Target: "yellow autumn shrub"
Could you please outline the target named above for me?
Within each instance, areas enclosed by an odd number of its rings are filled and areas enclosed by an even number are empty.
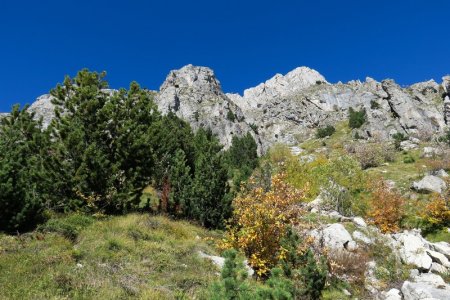
[[[448,203],[444,197],[436,193],[432,195],[430,200],[423,211],[421,216],[427,226],[429,231],[442,228],[450,225],[450,209]]]
[[[254,178],[249,178],[249,186],[253,187],[250,191],[245,191],[233,201],[233,215],[228,227],[226,237],[221,245],[223,249],[230,248],[240,249],[247,257],[249,263],[260,277],[266,275],[268,271],[276,265],[279,259],[280,253],[283,253],[280,242],[285,235],[288,226],[296,222],[301,211],[299,207],[295,205],[304,198],[304,191],[299,190],[286,183],[284,174],[279,174],[272,177],[271,182],[271,187],[269,192],[255,184]]]
[[[383,179],[377,178],[370,182],[370,187],[371,193],[369,199],[369,208],[368,215],[372,224],[376,225],[383,233],[389,233],[399,231],[400,222],[404,213],[404,200],[398,192],[389,187]]]

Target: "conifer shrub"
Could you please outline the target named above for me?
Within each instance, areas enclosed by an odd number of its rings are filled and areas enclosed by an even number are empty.
[[[405,141],[409,138],[402,133],[395,133],[392,137],[394,140],[394,145],[396,150],[400,150],[401,148],[401,142]]]
[[[45,220],[45,209],[53,205],[46,200],[52,196],[51,188],[53,184],[52,175],[47,168],[50,141],[48,132],[43,132],[42,121],[35,121],[32,114],[27,112],[27,105],[21,109],[17,105],[12,108],[11,114],[1,119],[0,134],[0,231],[15,232],[31,229],[37,224]]]
[[[366,112],[364,108],[363,109],[359,111],[355,111],[353,108],[349,108],[349,127],[353,129],[356,129],[361,127],[366,121]]]
[[[318,138],[324,138],[330,136],[336,131],[334,127],[330,125],[325,126],[327,127],[322,127],[317,129],[316,136]]]

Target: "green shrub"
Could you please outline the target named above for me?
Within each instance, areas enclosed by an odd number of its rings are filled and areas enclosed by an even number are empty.
[[[228,110],[227,113],[227,120],[230,120],[228,121],[234,122],[236,119],[236,117],[234,113],[230,110]]]
[[[408,164],[409,163],[413,163],[415,162],[415,158],[410,154],[408,154],[403,157],[403,162]]]
[[[321,294],[325,286],[328,272],[328,268],[324,257],[317,259],[310,248],[307,248],[306,251],[299,251],[299,249],[305,250],[302,246],[302,241],[298,235],[294,232],[292,228],[289,228],[281,243],[285,253],[281,256],[285,257],[279,261],[285,276],[293,281],[293,293],[295,299],[320,299]]]
[[[247,279],[248,275],[241,260],[238,259],[236,250],[232,249],[224,252],[225,262],[221,274],[221,280],[213,284],[210,288],[209,298],[213,300],[215,299],[219,300],[226,299],[250,299],[251,293],[252,295],[251,287]]]
[[[15,105],[10,115],[1,120],[0,131],[0,231],[14,232],[31,229],[37,224],[44,220],[44,208],[51,205],[48,200],[52,194],[51,189],[53,184],[52,175],[46,168],[50,141],[48,132],[43,132],[42,121],[34,121],[33,114],[27,113],[27,106],[22,109]]]
[[[356,111],[352,108],[349,108],[349,127],[354,129],[356,128],[360,128],[366,121],[366,113],[365,109],[359,110],[361,111]]]
[[[402,133],[395,133],[392,137],[394,140],[395,149],[400,150],[401,146],[401,142],[407,140],[408,138]]]
[[[381,107],[379,103],[377,101],[373,100],[372,99],[370,103],[371,105],[371,109],[379,109]]]
[[[327,127],[322,127],[317,129],[316,136],[318,138],[324,138],[330,136],[336,131],[334,127],[330,125],[325,126]]]

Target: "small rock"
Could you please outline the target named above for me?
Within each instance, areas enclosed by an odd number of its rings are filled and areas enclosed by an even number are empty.
[[[383,299],[386,300],[402,300],[401,293],[400,295],[400,290],[393,288],[387,292],[383,293],[385,298]]]
[[[446,256],[444,254],[431,250],[426,250],[427,254],[431,257],[433,262],[436,262],[448,268],[450,267],[450,263]]]
[[[77,268],[83,268],[83,265],[80,263],[78,263],[76,264]]]
[[[423,157],[428,158],[434,157],[442,154],[442,151],[439,149],[432,147],[424,147],[422,155]]]
[[[352,220],[357,226],[364,227],[364,228],[368,226],[367,225],[363,218],[359,217],[354,217]]]
[[[351,252],[353,252],[357,250],[358,248],[358,246],[356,242],[354,241],[350,241],[345,245],[344,245],[347,250]]]
[[[430,269],[431,272],[441,274],[447,274],[449,271],[449,269],[438,263],[433,262]]]
[[[429,244],[431,248],[431,249],[444,255],[449,259],[450,259],[450,244],[446,242],[439,242],[435,243],[431,243]]]
[[[347,289],[343,289],[342,292],[347,296],[351,296],[352,295]]]
[[[418,145],[410,141],[406,140],[407,141],[402,141],[400,144],[400,148],[404,151],[406,151],[413,150],[418,148]]]
[[[297,156],[301,154],[301,153],[305,151],[305,150],[297,146],[293,146],[288,148],[290,148],[290,150],[291,154],[295,156]]]
[[[372,240],[365,235],[365,234],[357,230],[353,232],[352,237],[356,240],[362,241],[363,243],[367,244],[371,244],[372,242]]]
[[[431,175],[434,175],[442,178],[446,178],[450,176],[449,175],[445,170],[441,169],[439,170],[438,170],[432,173]]]

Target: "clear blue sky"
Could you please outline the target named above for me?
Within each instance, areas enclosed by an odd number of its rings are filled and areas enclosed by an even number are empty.
[[[332,82],[360,79],[370,76],[376,79],[391,78],[404,85],[433,78],[440,82],[443,75],[450,73],[450,0],[409,0],[345,1],[304,0],[290,1],[201,0],[181,1],[95,0],[33,1],[0,1],[0,111],[8,111],[13,103],[30,103],[39,95],[46,93],[68,74],[72,76],[83,67],[98,71],[107,70],[109,83],[113,88],[126,87],[133,79],[149,89],[158,89],[168,72],[189,63],[208,66],[214,69],[226,92],[240,92],[265,80],[277,73],[285,73],[298,66],[308,66],[317,70]]]

